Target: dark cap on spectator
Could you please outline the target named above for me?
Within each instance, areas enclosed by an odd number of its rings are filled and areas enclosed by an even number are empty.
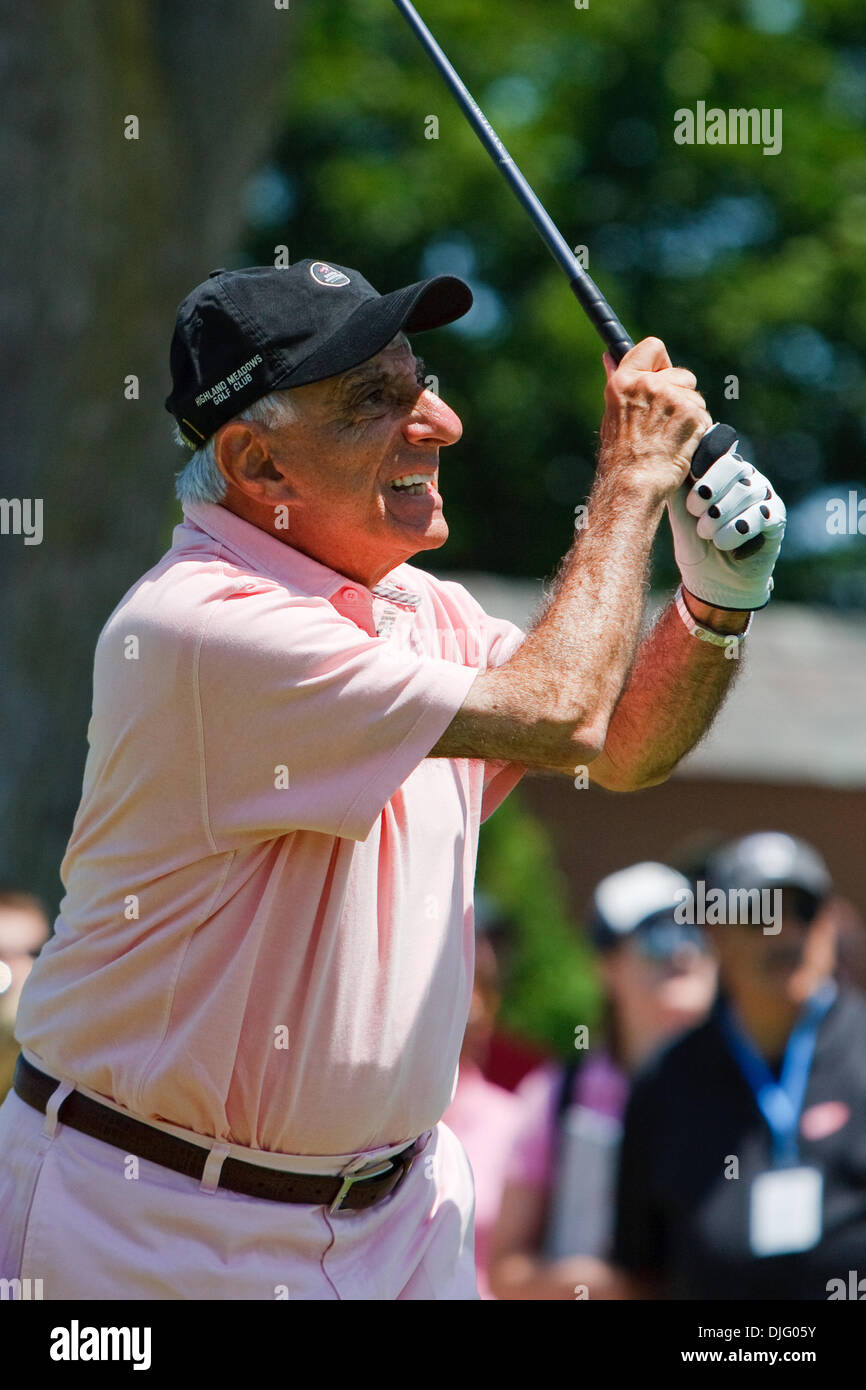
[[[190,447],[199,447],[223,424],[269,391],[309,384],[347,371],[381,352],[399,331],[421,332],[449,324],[466,314],[474,301],[468,285],[457,277],[440,275],[382,295],[356,270],[309,258],[284,269],[261,265],[236,271],[215,270],[185,298],[179,307],[170,355],[172,390],[165,403]]]
[[[820,902],[826,899],[832,891],[832,882],[826,863],[816,849],[806,842],[781,832],[757,832],[722,845],[708,857],[706,868],[707,886],[726,890],[794,887],[801,890]]]

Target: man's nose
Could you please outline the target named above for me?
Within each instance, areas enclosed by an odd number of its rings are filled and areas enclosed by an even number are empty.
[[[422,444],[430,442],[445,446],[456,443],[462,436],[463,429],[461,420],[453,410],[439,397],[429,390],[425,390],[418,398],[411,416],[404,429],[405,438],[412,444]]]

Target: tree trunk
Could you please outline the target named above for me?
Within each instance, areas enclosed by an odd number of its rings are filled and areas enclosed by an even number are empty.
[[[93,649],[99,630],[126,590],[164,551],[180,514],[173,497],[173,475],[183,458],[171,441],[171,421],[162,404],[169,388],[168,350],[177,304],[194,285],[235,253],[243,216],[242,189],[273,139],[297,14],[264,0],[256,5],[217,0],[45,0],[38,6],[1,0],[0,65],[7,117],[0,131],[4,281],[0,309],[4,361],[0,413],[0,499],[43,499],[43,539],[38,545],[15,533],[15,505],[0,512],[0,785],[0,878],[40,891],[53,912],[62,893],[58,871],[80,794],[90,704]],[[140,383],[139,399],[125,399],[124,379],[134,374]],[[138,140],[125,138],[129,115],[139,118]]]

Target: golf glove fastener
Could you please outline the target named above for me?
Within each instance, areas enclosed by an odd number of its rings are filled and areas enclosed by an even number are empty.
[[[754,610],[764,607],[769,601],[773,586],[772,574],[781,546],[786,524],[786,507],[767,479],[736,453],[738,441],[732,427],[718,423],[702,438],[692,462],[692,478],[667,501],[675,553],[685,591],[708,604],[732,610]]]

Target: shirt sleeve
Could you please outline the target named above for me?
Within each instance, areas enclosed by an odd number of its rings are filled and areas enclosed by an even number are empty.
[[[486,613],[472,596],[464,590],[465,597],[470,602],[480,625],[482,648],[480,655],[482,668],[492,668],[503,664],[510,659],[525,639],[525,631],[508,620],[493,617]],[[502,803],[519,782],[527,770],[524,764],[500,760],[486,760],[481,815],[481,822],[485,821]]]
[[[484,789],[482,798],[481,821],[485,822],[502,803],[519,782],[527,770],[525,766],[517,763],[492,761],[488,760],[485,764],[485,772]]]
[[[200,642],[195,679],[199,715],[203,797],[209,832],[218,852],[301,828],[356,840],[364,840],[389,800],[436,743],[462,705],[478,669],[411,652],[365,632],[320,596],[293,596],[281,586],[265,586],[253,592],[239,591],[216,603]]]
[[[623,1135],[618,1164],[613,1262],[633,1275],[659,1273],[663,1267],[663,1227],[652,1193],[652,1153],[653,1119],[657,1106],[650,1079],[637,1078],[626,1109]]]

